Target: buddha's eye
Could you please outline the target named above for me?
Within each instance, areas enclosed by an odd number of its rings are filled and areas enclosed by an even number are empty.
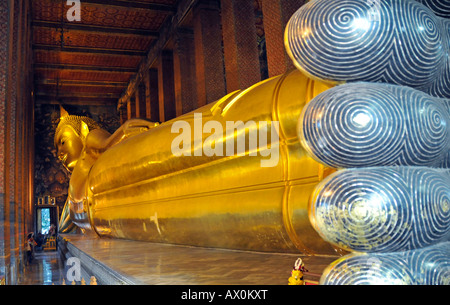
[[[65,140],[61,140],[61,145],[64,145],[65,144]]]

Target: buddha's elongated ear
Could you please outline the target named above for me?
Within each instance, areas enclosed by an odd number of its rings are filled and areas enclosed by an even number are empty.
[[[86,138],[89,133],[89,128],[87,124],[83,121],[81,121],[81,137],[85,139],[86,139]]]
[[[60,118],[63,118],[69,116],[69,114],[61,105],[60,107]]]

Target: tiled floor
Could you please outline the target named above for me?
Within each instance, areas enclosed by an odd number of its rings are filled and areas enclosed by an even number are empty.
[[[67,236],[71,243],[85,253],[121,274],[140,284],[153,285],[286,285],[294,264],[299,256],[292,254],[273,254],[211,249],[159,244],[122,240],[102,239],[94,237],[76,236]],[[320,274],[331,263],[338,257],[317,257],[302,257],[307,269],[312,273]]]
[[[198,248],[122,240],[102,239],[96,237],[76,236],[67,236],[73,245],[91,257],[126,277],[139,284],[150,285],[286,285],[295,261],[299,256],[292,254],[273,254]],[[47,285],[60,284],[64,276],[64,266],[57,252],[38,253],[33,263],[26,267],[25,275],[19,284]],[[310,273],[320,274],[336,257],[319,257],[301,257]],[[314,277],[305,276],[313,280],[318,280]]]

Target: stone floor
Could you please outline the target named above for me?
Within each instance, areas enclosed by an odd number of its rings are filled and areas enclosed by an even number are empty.
[[[96,260],[136,283],[146,285],[286,285],[295,261],[300,256],[292,254],[274,254],[200,248],[121,240],[103,239],[92,237],[70,235],[65,238],[77,248]],[[37,255],[32,265],[27,267],[23,284],[35,284],[48,285],[54,283],[61,283],[64,274],[64,267],[57,253],[44,253]],[[305,279],[318,280],[318,277],[328,265],[339,257],[317,256],[313,257],[301,257],[310,273]]]
[[[19,281],[19,285],[49,285],[62,283],[64,276],[64,266],[61,260],[58,252],[54,251],[55,252],[45,252],[35,253],[35,256],[31,264],[27,264],[24,269],[24,273],[20,276]]]

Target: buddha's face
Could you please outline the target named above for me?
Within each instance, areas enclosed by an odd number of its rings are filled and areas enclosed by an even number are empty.
[[[83,148],[83,142],[81,138],[75,131],[72,127],[67,125],[60,129],[58,133],[55,136],[55,141],[57,152],[58,157],[68,171],[72,172],[78,161],[82,152]]]

